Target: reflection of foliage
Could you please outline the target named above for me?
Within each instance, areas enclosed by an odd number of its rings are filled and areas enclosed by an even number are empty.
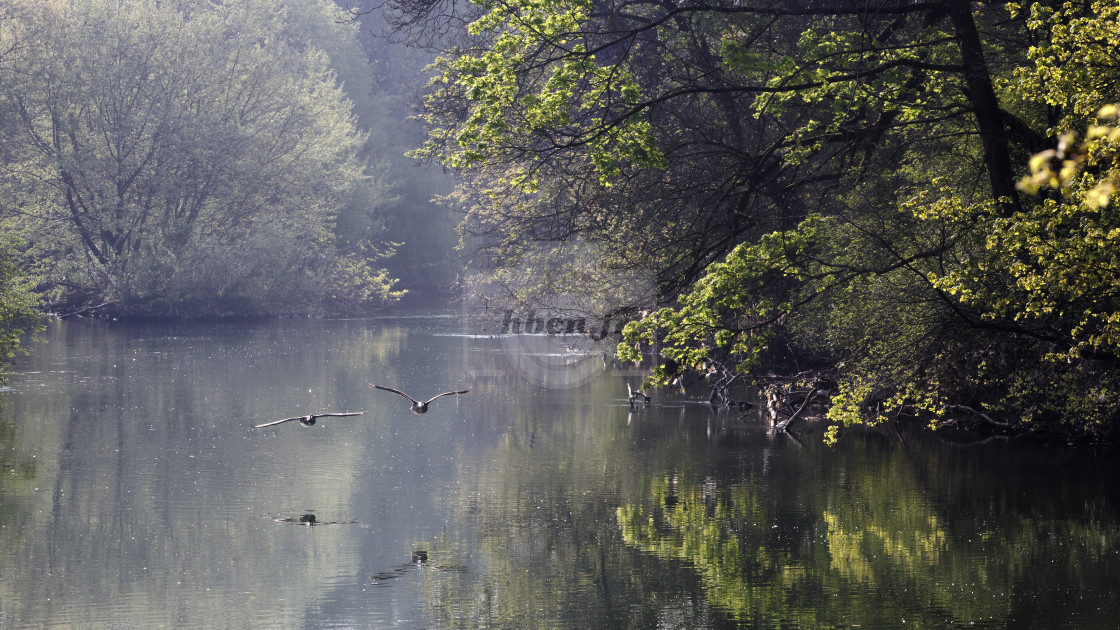
[[[470,573],[427,572],[424,592],[437,627],[637,627],[900,627],[901,619],[937,628],[974,622],[980,627],[1019,627],[1024,615],[1041,620],[1032,627],[1054,627],[1088,601],[1102,606],[1094,619],[1120,611],[1108,598],[1117,579],[1114,558],[1120,538],[1114,509],[1093,482],[1108,475],[1091,469],[1068,470],[1068,462],[1054,461],[1056,474],[1025,466],[998,450],[981,459],[926,435],[909,449],[868,436],[848,435],[833,449],[810,439],[802,449],[774,439],[719,453],[703,437],[702,423],[655,423],[656,407],[631,424],[610,421],[610,414],[584,413],[582,405],[560,406],[549,395],[526,398],[487,396],[483,426],[472,425],[492,446],[475,458],[457,457],[459,493],[450,509],[457,528],[431,549],[433,562],[466,565]],[[602,378],[588,383],[583,400],[602,400],[619,381]],[[1041,593],[1054,588],[1054,575],[1069,589],[1041,611],[1031,611]],[[720,469],[722,457],[734,458],[734,470]],[[648,440],[644,431],[670,430]]]
[[[924,564],[937,562],[939,554],[945,543],[945,535],[935,517],[928,517],[924,523],[914,523],[916,529],[891,531],[876,525],[860,530],[851,531],[846,529],[845,524],[837,515],[826,511],[822,517],[828,528],[829,549],[832,556],[832,566],[846,576],[865,582],[874,582],[876,575],[868,559],[878,554],[863,555],[866,550],[878,551],[901,565],[912,567]]]
[[[367,530],[357,526],[317,527],[279,526],[270,517],[292,517],[313,509],[322,521],[351,520],[369,494],[360,490],[362,475],[337,472],[361,470],[372,458],[382,461],[400,451],[399,443],[390,451],[377,436],[384,423],[356,423],[295,436],[246,433],[249,419],[288,409],[318,408],[367,389],[364,378],[373,365],[384,378],[396,378],[394,359],[409,340],[400,326],[298,320],[248,327],[238,324],[120,326],[88,321],[53,321],[24,367],[15,392],[0,394],[0,536],[6,574],[20,579],[0,579],[0,627],[27,624],[79,627],[301,627],[317,625],[305,619],[321,584],[334,576],[359,574],[358,558],[347,552]],[[256,463],[305,461],[298,483],[261,482]],[[216,592],[236,593],[237,606],[215,604]],[[328,438],[351,429],[365,437],[339,441]],[[385,447],[382,457],[370,452]]]
[[[766,523],[773,521],[758,499],[757,488],[747,484],[738,485],[717,494],[713,492],[714,483],[679,489],[676,479],[663,478],[652,482],[651,494],[662,507],[647,511],[643,506],[621,506],[617,512],[623,538],[628,543],[665,559],[676,558],[689,561],[701,575],[709,596],[715,604],[731,612],[738,621],[743,622],[764,617],[768,612],[780,608],[785,593],[798,590],[807,580],[807,568],[787,550],[769,543]]]
[[[426,599],[434,617],[432,626],[448,628],[649,628],[653,627],[718,628],[728,619],[697,594],[699,579],[685,566],[668,566],[659,558],[622,545],[615,522],[616,497],[640,495],[642,477],[633,471],[656,459],[658,468],[668,459],[684,460],[687,440],[665,439],[656,454],[630,452],[630,441],[618,438],[631,428],[575,406],[564,406],[548,396],[506,399],[486,395],[487,412],[480,417],[484,426],[472,425],[471,432],[483,430],[492,446],[480,457],[456,456],[462,467],[457,476],[459,495],[454,500],[452,522],[470,532],[466,537],[455,531],[430,549],[432,563],[466,565],[471,573],[441,571],[425,573]],[[600,400],[619,385],[611,379],[596,379],[586,384],[585,396]],[[557,408],[567,409],[572,414],[558,417]]]
[[[11,525],[25,517],[26,506],[14,495],[16,490],[22,490],[36,479],[38,472],[37,462],[34,458],[21,451],[16,449],[16,428],[8,418],[7,410],[0,409],[0,546],[6,546],[14,541],[8,539],[22,529]]]
[[[889,627],[904,619],[940,626],[974,622],[1003,627],[1014,621],[1056,575],[1069,576],[1070,594],[1041,613],[1046,619],[1031,619],[1035,627],[1050,627],[1076,607],[1076,599],[1106,598],[1100,581],[1111,574],[1120,530],[1101,514],[1102,506],[1095,504],[1087,515],[1064,514],[1034,502],[1025,514],[1011,506],[972,508],[966,504],[986,496],[988,489],[967,471],[959,471],[959,480],[937,482],[961,504],[937,504],[921,481],[921,470],[932,461],[915,461],[899,450],[883,459],[880,453],[846,462],[843,486],[827,490],[790,484],[777,488],[747,480],[719,489],[711,479],[698,483],[663,475],[651,481],[644,502],[618,507],[617,516],[625,542],[665,560],[685,560],[701,578],[707,597],[743,625],[766,620],[771,628],[787,624],[802,628]],[[951,518],[939,514],[944,507],[953,510]]]

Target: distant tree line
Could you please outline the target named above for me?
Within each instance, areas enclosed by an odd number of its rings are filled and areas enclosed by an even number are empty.
[[[403,103],[408,86],[375,84],[377,74],[367,55],[377,54],[364,30],[328,0],[249,0],[245,2],[76,0],[50,3],[14,0],[0,4],[0,234],[5,258],[39,300],[39,308],[54,313],[169,317],[333,314],[363,312],[404,294],[390,257],[413,236],[391,226],[428,207],[441,185],[406,170]],[[410,275],[411,286],[447,284],[435,273]],[[441,227],[454,239],[447,213],[426,221],[434,233]]]
[[[596,275],[568,274],[576,290],[581,278],[646,269],[656,277],[657,296],[650,315],[628,327],[619,355],[633,359],[656,349],[655,382],[666,382],[715,359],[757,377],[780,366],[790,388],[820,387],[830,395],[829,418],[839,427],[917,414],[937,426],[955,423],[1058,440],[1113,441],[1120,412],[1120,221],[1114,196],[1120,180],[1116,102],[1120,100],[1120,31],[1115,1],[1033,2],[771,0],[508,0],[502,1],[392,0],[395,29],[419,41],[426,34],[443,47],[424,105],[430,138],[415,154],[457,168],[465,178],[452,197],[468,211],[462,231],[487,245],[492,276],[546,263],[526,253],[544,243],[594,245]]]

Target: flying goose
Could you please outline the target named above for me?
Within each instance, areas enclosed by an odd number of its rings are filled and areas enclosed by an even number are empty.
[[[292,421],[299,421],[302,426],[307,427],[315,424],[317,419],[321,417],[338,417],[362,415],[366,411],[358,412],[330,413],[314,414],[287,418],[256,425],[253,428],[262,428],[276,425]]]
[[[411,408],[412,412],[418,414],[425,414],[428,410],[428,405],[433,401],[441,397],[468,393],[471,390],[454,391],[442,393],[437,395],[426,401],[421,402],[398,390],[370,383],[370,387],[394,393],[407,399],[412,403]]]

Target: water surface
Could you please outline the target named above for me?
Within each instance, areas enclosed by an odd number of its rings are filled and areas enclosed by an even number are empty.
[[[1120,628],[1120,534],[1116,467],[1106,455],[995,442],[971,445],[946,434],[846,433],[837,447],[822,446],[819,427],[803,425],[798,439],[771,432],[755,413],[708,409],[704,390],[662,395],[632,410],[625,400],[626,383],[638,383],[642,369],[606,362],[577,339],[491,336],[445,316],[205,325],[136,325],[90,322],[54,322],[0,395],[0,628],[82,627],[87,628],[778,628]],[[470,387],[470,394],[436,400],[426,416],[413,415],[404,399],[367,387],[372,381],[423,396]],[[364,410],[366,415],[253,430],[253,423],[308,413]]]

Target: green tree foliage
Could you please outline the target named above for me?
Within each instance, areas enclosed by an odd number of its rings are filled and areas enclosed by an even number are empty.
[[[657,268],[667,298],[686,288],[710,264],[742,242],[792,226],[852,176],[879,174],[883,165],[897,166],[905,151],[944,151],[950,137],[972,134],[1006,176],[1007,150],[996,133],[973,134],[971,109],[992,114],[991,99],[962,99],[962,92],[990,95],[992,85],[963,71],[966,45],[976,39],[976,23],[954,3],[892,6],[873,13],[854,7],[775,8],[765,4],[696,3],[680,7],[651,3],[479,4],[469,31],[475,36],[442,59],[427,102],[432,139],[421,152],[473,170],[461,196],[472,212],[463,226],[470,233],[489,237],[499,253],[531,240],[591,239],[611,247],[605,264]],[[416,15],[436,4],[401,2]],[[999,180],[1009,194],[1015,191],[1006,178]],[[930,123],[943,123],[931,134]]]
[[[37,309],[39,301],[25,271],[19,268],[12,260],[10,254],[15,248],[7,239],[0,239],[0,383],[4,377],[3,368],[17,355],[26,350],[22,345],[28,334],[41,329],[42,319]],[[9,5],[0,6],[0,40],[8,44],[0,46],[0,73],[17,58],[19,53],[17,44],[2,36],[5,26],[9,24],[13,9]],[[3,127],[0,127],[0,138],[3,138]]]
[[[470,209],[464,229],[488,238],[501,257],[515,261],[527,242],[581,239],[603,244],[602,265],[656,269],[663,308],[630,328],[619,355],[632,359],[654,346],[672,367],[731,356],[748,373],[777,351],[826,373],[834,383],[830,417],[838,423],[875,422],[904,411],[925,414],[935,424],[970,421],[998,429],[1105,440],[1120,412],[1115,366],[1117,325],[1111,203],[1117,176],[1109,105],[1116,100],[1116,6],[1101,2],[976,5],[964,1],[774,4],[762,2],[616,3],[568,1],[473,4],[468,38],[438,61],[426,108],[432,139],[419,153],[463,169],[470,176],[457,198]],[[431,24],[445,3],[400,0],[398,7],[416,23]],[[1052,152],[1030,157],[1072,131]]]
[[[1091,358],[1114,360],[1120,357],[1120,261],[1117,257],[1120,223],[1115,214],[1114,199],[1120,179],[1120,110],[1114,102],[1120,82],[1120,68],[1113,53],[1120,44],[1120,30],[1116,29],[1118,6],[1099,1],[1088,8],[1092,13],[1070,6],[1055,10],[1032,6],[1029,25],[1045,44],[1031,51],[1032,66],[1020,68],[1013,88],[1021,98],[1039,100],[1060,115],[1055,130],[1060,134],[1056,147],[1039,153],[1030,159],[1030,174],[1023,178],[1019,187],[1041,196],[1035,204],[1007,216],[972,208],[938,210],[956,220],[976,221],[979,233],[986,235],[983,252],[975,260],[935,280],[936,285],[983,309],[983,315],[992,321],[1013,320],[1035,327],[1039,336],[1053,343],[1053,358],[1064,360]],[[1010,286],[991,287],[978,279],[997,273],[1010,279]]]
[[[1031,159],[1032,174],[1020,183],[1028,192],[1060,188],[1062,193],[1018,203],[1005,196],[964,196],[959,178],[949,187],[942,176],[896,202],[895,217],[885,219],[865,211],[858,217],[828,218],[801,224],[795,235],[813,240],[811,256],[787,247],[776,264],[764,265],[765,274],[777,272],[797,282],[796,297],[804,303],[791,310],[787,330],[803,344],[829,349],[837,361],[840,386],[829,416],[842,423],[877,421],[904,407],[926,412],[937,424],[963,412],[1004,428],[1106,440],[1116,414],[1116,319],[1114,221],[1107,210],[1117,173],[1112,126],[1092,125],[1077,149],[1068,130],[1057,147]],[[1037,90],[1061,66],[1066,76],[1089,75],[1064,59],[1073,56],[1096,68],[1116,45],[1115,8],[1103,5],[1050,12],[1035,8],[1026,30],[1052,45],[1031,49],[1031,61],[1003,80],[1007,107],[1025,112],[1051,107],[1066,128],[1084,128],[1085,115],[1061,103],[1061,96]],[[634,338],[651,340],[660,323],[657,318],[632,328]],[[658,317],[678,337],[683,329],[672,319],[688,312],[674,309]],[[1106,102],[1087,105],[1091,92],[1077,94],[1078,107],[1094,111]],[[1116,85],[1104,70],[1093,74],[1095,82]],[[1081,25],[1084,38],[1070,38],[1069,23]],[[751,285],[741,283],[724,289],[743,295]],[[740,272],[755,280],[760,272],[739,267]],[[909,225],[905,233],[885,228],[893,224]],[[1100,109],[1102,117],[1114,116],[1114,107]],[[757,302],[767,291],[745,293]],[[707,276],[720,276],[722,268],[712,267]],[[685,305],[703,297],[695,291]],[[837,222],[821,231],[820,221]],[[734,251],[727,264],[739,261]]]
[[[139,314],[314,313],[333,308],[328,294],[358,279],[382,283],[367,294],[390,297],[392,280],[370,272],[369,260],[347,262],[368,246],[351,241],[349,251],[338,251],[333,227],[348,201],[376,189],[356,157],[363,140],[336,71],[346,59],[348,32],[335,22],[329,3],[305,1],[212,4],[186,1],[155,4],[139,2],[8,3],[11,16],[0,31],[4,51],[2,111],[6,150],[2,177],[5,229],[26,239],[22,257],[40,263],[41,278],[54,307],[110,305],[113,311]]]
[[[19,354],[27,350],[22,344],[28,335],[42,329],[42,317],[37,309],[39,301],[26,275],[9,260],[0,259],[0,382],[4,381],[5,373],[2,368]]]

